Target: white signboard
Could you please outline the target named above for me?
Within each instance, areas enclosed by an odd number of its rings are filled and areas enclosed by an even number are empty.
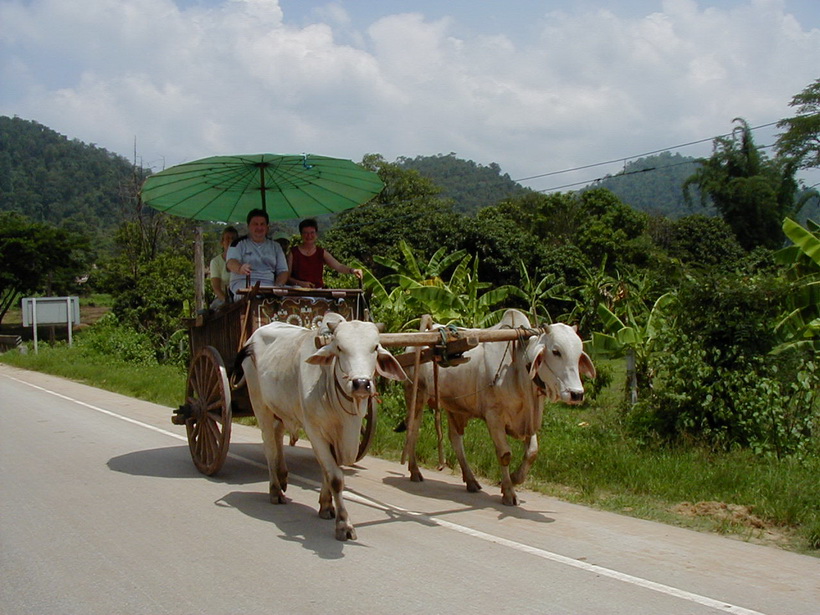
[[[22,299],[22,308],[23,326],[33,326],[33,336],[35,353],[38,349],[37,344],[38,340],[37,327],[43,325],[66,324],[68,329],[68,341],[70,346],[72,342],[72,326],[80,324],[79,298],[75,296],[68,296],[64,297],[46,297],[26,298]]]

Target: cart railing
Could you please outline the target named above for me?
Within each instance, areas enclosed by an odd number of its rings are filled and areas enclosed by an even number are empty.
[[[234,360],[241,346],[256,329],[271,322],[283,322],[316,329],[326,313],[335,311],[347,319],[370,320],[362,289],[311,289],[288,287],[258,287],[239,290],[240,300],[187,321],[190,335],[192,357],[203,347],[211,346],[219,352],[229,373],[232,371]]]

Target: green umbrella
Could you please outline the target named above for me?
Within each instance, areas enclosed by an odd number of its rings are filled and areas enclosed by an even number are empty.
[[[376,173],[369,171],[349,160],[305,154],[297,155],[256,154],[250,155],[216,156],[174,166],[151,176],[144,182],[141,193],[143,203],[163,212],[192,219],[229,222],[244,222],[249,211],[258,208],[266,210],[271,220],[281,220],[309,217],[346,210],[367,202],[382,190],[383,184]]]

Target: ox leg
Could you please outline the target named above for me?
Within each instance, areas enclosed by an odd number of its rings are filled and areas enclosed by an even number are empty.
[[[526,479],[527,475],[535,460],[539,451],[538,444],[537,435],[534,434],[524,438],[524,454],[520,465],[512,475],[511,480],[514,485],[522,484]]]
[[[411,482],[422,482],[423,478],[418,465],[416,455],[416,446],[420,431],[423,413],[424,401],[426,398],[426,389],[422,380],[418,382],[418,388],[414,397],[412,383],[405,383],[405,397],[407,408],[407,423],[406,440],[403,455],[407,460]]]
[[[477,492],[481,490],[481,486],[476,479],[469,466],[467,461],[463,443],[463,436],[467,420],[465,417],[447,411],[448,423],[448,434],[450,441],[458,460],[462,473],[462,478],[466,486],[468,492]]]
[[[257,413],[257,417],[262,433],[263,445],[269,471],[269,495],[271,503],[278,504],[286,503],[284,492],[287,487],[287,478],[288,474],[283,452],[284,424],[274,416],[272,412],[263,412],[261,418]]]
[[[336,518],[335,529],[335,538],[341,541],[357,539],[356,530],[351,523],[343,500],[344,482],[344,475],[341,469],[337,464],[328,444],[323,441],[312,441],[312,445],[317,458],[322,468],[323,482],[319,498],[319,517],[325,519]]]
[[[518,501],[517,497],[510,474],[509,468],[512,456],[512,452],[506,437],[506,431],[504,425],[497,417],[495,413],[489,412],[487,415],[487,427],[496,449],[497,458],[500,464],[501,476],[502,503],[505,505],[514,506],[518,505]]]

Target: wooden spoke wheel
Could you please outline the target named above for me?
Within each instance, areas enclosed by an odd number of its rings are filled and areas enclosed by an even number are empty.
[[[360,461],[367,453],[375,433],[377,419],[376,406],[372,397],[368,401],[368,405],[367,412],[363,419],[361,431],[361,436],[356,461]]]
[[[196,355],[191,362],[187,384],[186,404],[190,413],[185,420],[190,452],[195,466],[205,475],[212,475],[220,470],[227,456],[230,437],[232,416],[231,407],[231,395],[226,371],[222,358],[216,349],[211,346],[205,346]]]

